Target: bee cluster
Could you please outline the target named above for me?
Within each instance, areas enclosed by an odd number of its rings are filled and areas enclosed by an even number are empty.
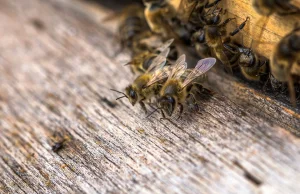
[[[134,105],[138,102],[146,112],[146,102],[152,105],[150,100],[154,97],[156,101],[156,111],[160,109],[163,117],[172,115],[178,106],[181,114],[186,106],[189,110],[197,111],[199,107],[196,95],[203,92],[210,92],[200,84],[205,80],[205,73],[217,62],[228,73],[232,75],[242,75],[247,80],[262,83],[264,90],[281,91],[288,90],[290,95],[291,103],[296,106],[298,92],[294,89],[300,86],[300,25],[296,24],[294,29],[278,42],[270,59],[260,56],[255,51],[255,45],[260,44],[259,40],[264,30],[260,31],[256,40],[252,39],[251,47],[247,47],[243,44],[237,43],[232,37],[240,34],[249,21],[249,16],[233,30],[228,31],[228,24],[236,20],[234,17],[230,18],[226,17],[227,11],[221,6],[221,2],[226,0],[177,0],[143,0],[144,6],[134,5],[127,8],[119,26],[121,48],[132,51],[132,60],[127,64],[138,77],[126,89],[121,98],[126,97]],[[300,14],[300,9],[290,4],[290,0],[253,0],[253,5],[256,11],[262,15],[262,21],[266,22],[269,16],[273,14],[283,15]],[[193,69],[187,68],[187,52],[191,53],[201,59]],[[178,8],[173,4],[178,1]]]

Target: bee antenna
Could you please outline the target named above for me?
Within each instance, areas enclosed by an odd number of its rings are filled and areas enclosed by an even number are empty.
[[[149,114],[148,114],[146,118],[148,118],[153,114],[159,110],[160,110],[160,108],[156,108],[156,109]]]
[[[122,96],[115,99],[118,100],[125,97],[128,98],[127,96]]]
[[[127,63],[123,66],[133,65],[131,61]]]
[[[109,89],[112,91],[122,94],[127,97],[125,93],[118,91],[114,89]]]

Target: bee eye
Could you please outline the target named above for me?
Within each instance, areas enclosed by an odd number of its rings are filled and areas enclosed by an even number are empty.
[[[131,90],[129,94],[129,95],[132,99],[136,99],[137,96],[135,91],[133,90]]]
[[[174,102],[174,98],[169,96],[167,98],[169,102],[173,104]]]
[[[204,43],[205,41],[205,36],[204,32],[202,32],[198,39],[200,43]]]

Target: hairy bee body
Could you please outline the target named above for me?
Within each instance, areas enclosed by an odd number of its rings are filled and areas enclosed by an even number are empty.
[[[144,3],[146,7],[144,11],[144,14],[147,22],[152,32],[159,34],[160,34],[164,37],[168,37],[172,31],[169,26],[168,23],[171,18],[175,17],[176,13],[174,7],[170,5],[167,1],[163,0],[156,0],[151,1],[144,1]]]
[[[160,91],[160,96],[173,96],[179,103],[183,103],[185,98],[186,98],[186,92],[184,88],[182,91],[182,81],[179,79],[171,79],[166,82],[162,88],[161,93]]]
[[[300,73],[300,67],[299,69],[300,63],[300,27],[298,26],[290,33],[281,39],[281,40],[277,45],[272,55],[270,64],[271,70],[272,75],[279,81],[288,83],[290,96],[291,97],[291,101],[294,106],[296,106],[296,96],[294,86],[293,74],[299,77]]]
[[[147,69],[148,69],[151,64],[151,63],[153,60],[157,55],[148,51],[145,51],[133,57],[132,61],[129,63],[133,65],[129,66],[131,67],[131,71],[136,74],[140,74],[145,73]]]
[[[205,58],[211,56],[211,52],[210,47],[206,44],[205,39],[204,30],[202,29],[200,30],[195,32],[192,36],[191,41],[194,46],[197,53],[200,57]]]
[[[135,102],[144,101],[149,99],[153,96],[158,94],[160,89],[160,87],[158,83],[152,85],[148,87],[145,87],[150,80],[152,76],[152,75],[148,73],[138,76],[135,80],[134,80],[132,84],[128,86],[125,90],[125,93],[129,96],[129,100],[133,106],[137,103]],[[134,93],[132,92],[133,90],[134,92]]]
[[[284,82],[288,81],[288,76],[291,72],[292,68],[297,69],[297,66],[299,66],[300,54],[300,27],[299,27],[295,29],[290,33],[284,37],[280,41],[275,48],[275,49],[271,58],[271,67],[272,75],[279,81]]]
[[[246,79],[254,81],[258,81],[261,80],[261,76],[267,74],[267,60],[262,60],[258,55],[251,51],[251,49],[245,48],[240,48],[241,54],[239,60],[239,66],[243,75]]]
[[[158,47],[156,48],[150,48],[138,54],[134,55],[133,59],[128,63],[125,65],[130,65],[131,69],[133,73],[140,74],[144,73],[148,71],[155,58],[162,54],[167,60],[167,58],[171,60],[175,57],[177,56],[177,48],[171,45],[173,41],[173,39],[170,39]]]
[[[172,116],[172,115],[179,105],[180,111],[180,115],[183,113],[184,105],[195,108],[197,103],[195,97],[191,91],[195,92],[195,89],[192,90],[194,82],[197,78],[205,77],[204,75],[216,62],[216,58],[208,58],[200,60],[197,64],[194,69],[191,70],[185,75],[187,65],[185,61],[185,55],[182,55],[176,62],[174,66],[172,66],[167,80],[164,84],[159,94],[158,103],[160,109],[164,118],[166,113],[168,116]],[[188,99],[187,97],[190,97],[194,99]],[[203,80],[202,78],[197,81]]]
[[[119,37],[121,44],[122,48],[127,48],[131,49],[133,46],[134,39],[141,33],[148,30],[148,26],[146,24],[142,6],[137,5],[133,5],[131,6],[126,8],[124,11],[123,15],[122,15],[119,27]]]

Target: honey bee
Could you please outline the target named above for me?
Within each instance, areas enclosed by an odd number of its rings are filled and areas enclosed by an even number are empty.
[[[138,5],[134,5],[127,7],[122,13],[120,18],[119,33],[118,38],[121,44],[121,49],[128,48],[128,49],[132,49],[133,45],[133,43],[138,35],[150,29],[149,28],[148,26],[147,26],[144,14],[144,10],[142,6]]]
[[[128,63],[125,65],[130,65],[131,69],[133,73],[137,73],[139,74],[144,73],[148,70],[152,63],[155,58],[162,52],[169,48],[172,43],[173,43],[174,39],[170,39],[157,48],[152,50],[146,50],[143,52],[134,56],[132,60]],[[177,49],[173,47],[171,52],[175,52],[174,49]],[[169,53],[169,51],[166,56],[167,57]]]
[[[189,92],[193,86],[193,81],[197,78],[205,73],[214,66],[216,62],[216,58],[209,58],[203,59],[198,62],[196,66],[187,76],[184,80],[180,79],[180,78],[186,70],[187,64],[185,61],[185,56],[182,56],[180,60],[177,61],[171,69],[168,78],[160,90],[158,102],[158,106],[161,111],[163,118],[165,118],[165,114],[170,117],[174,112],[179,105],[180,111],[180,116],[183,112],[183,105],[189,95]]]
[[[252,49],[252,46],[249,48],[235,44],[228,43],[224,43],[224,47],[226,48],[227,52],[225,52],[230,61],[230,64],[235,65],[233,64],[238,64],[239,67],[243,76],[247,79],[253,81],[260,81],[262,77],[263,76],[268,74],[268,60],[261,57],[254,53]],[[231,55],[227,54],[230,53]]]
[[[200,1],[194,0],[181,0],[180,7],[178,11],[179,18],[180,18],[183,23],[192,22],[190,23],[197,24],[204,24],[203,17],[207,12],[205,10],[206,8],[210,8],[218,4],[221,0],[216,0],[210,4],[208,0],[198,0]]]
[[[144,111],[147,113],[147,110],[144,102],[159,93],[161,86],[159,81],[161,81],[165,78],[167,77],[167,68],[163,68],[167,61],[166,57],[171,49],[168,48],[163,51],[156,57],[153,60],[151,64],[145,73],[139,76],[134,80],[132,84],[131,84],[125,88],[125,93],[112,89],[110,90],[117,92],[121,94],[123,94],[124,95],[120,97],[115,100],[118,100],[124,97],[128,99],[133,106],[137,103],[139,103]],[[157,82],[150,85],[148,85],[154,77],[158,77]]]
[[[193,34],[191,38],[192,45],[194,46],[197,53],[200,57],[204,58],[208,57],[212,55],[211,52],[210,47],[206,44],[204,31],[202,28],[194,33]]]
[[[172,29],[169,24],[170,19],[175,17],[176,15],[176,11],[174,7],[166,0],[143,0],[143,2],[146,7],[144,11],[144,14],[147,22],[152,32],[159,34],[160,34],[164,37],[170,37],[170,35],[174,34]]]
[[[293,76],[300,76],[300,26],[296,25],[294,30],[282,38],[276,46],[272,55],[270,65],[272,74],[278,81],[283,82],[287,82],[292,105],[296,107],[296,96],[294,87],[294,83]]]
[[[223,64],[225,68],[229,73],[233,74],[232,67],[232,65],[229,60],[224,51],[224,39],[223,37],[227,35],[226,31],[226,27],[229,22],[233,20],[235,20],[235,18],[228,18],[223,22],[219,24],[217,24],[205,25],[203,29],[204,30],[204,34],[203,35],[205,39],[205,44],[211,49],[211,53],[217,57]],[[249,17],[247,17],[245,21],[239,25],[236,29],[229,33],[230,36],[234,36],[239,32],[245,27],[246,23],[249,19]]]
[[[255,53],[253,51],[251,48],[239,47],[239,52],[241,53],[239,57],[238,63],[241,71],[244,77],[249,80],[253,81],[257,81],[261,80],[261,77],[265,75],[267,75],[268,69],[268,60],[263,58],[259,56]]]

